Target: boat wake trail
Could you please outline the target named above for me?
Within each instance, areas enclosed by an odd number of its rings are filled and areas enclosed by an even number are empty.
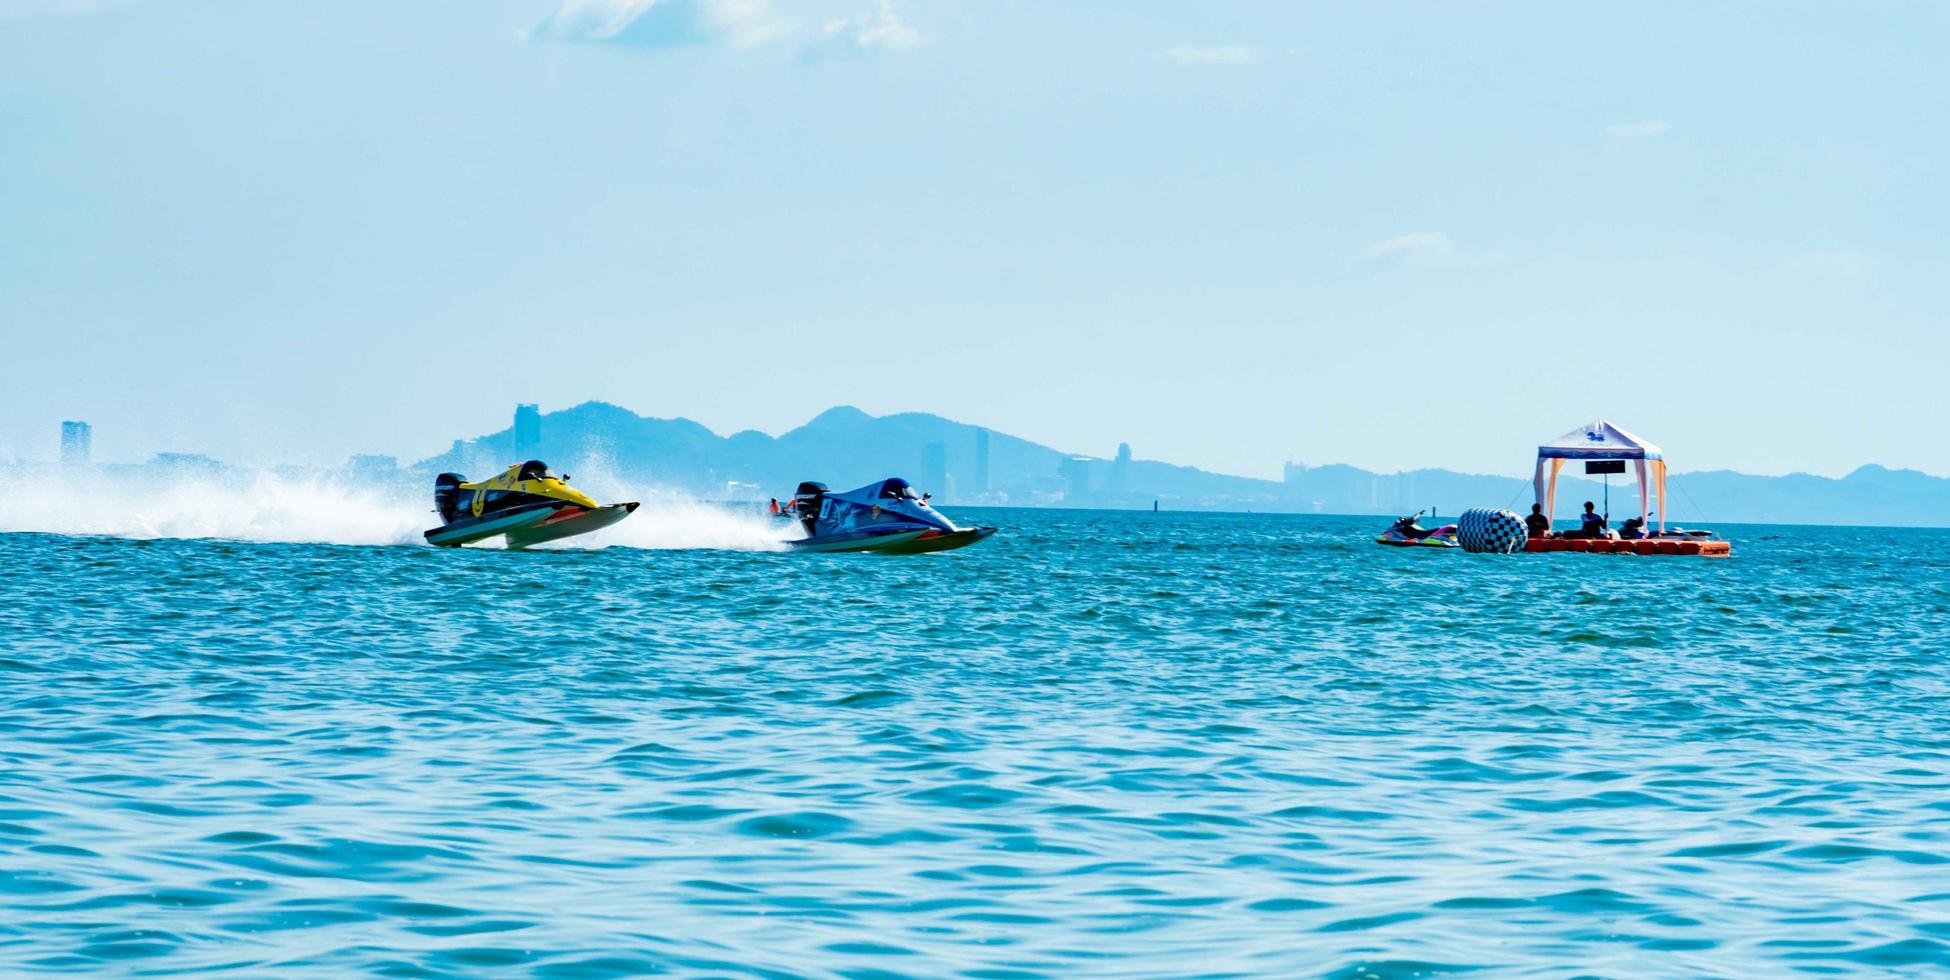
[[[730,510],[721,506],[701,502],[677,493],[648,491],[626,499],[641,499],[642,505],[630,518],[600,532],[563,542],[562,548],[598,548],[619,547],[658,550],[697,549],[748,551],[784,551],[787,530],[762,514]]]
[[[276,543],[427,546],[421,532],[440,523],[432,509],[431,488],[412,483],[373,484],[328,475],[292,476],[261,470],[229,469],[213,473],[145,474],[140,479],[98,471],[69,474],[51,473],[37,480],[34,494],[0,494],[0,532],[30,532],[143,539],[216,539]],[[704,503],[681,493],[633,486],[592,473],[575,483],[603,500],[640,500],[643,504],[633,516],[610,528],[548,546],[566,551],[618,547],[657,549],[781,550],[786,532],[762,514]]]
[[[355,486],[326,477],[287,477],[265,471],[227,470],[217,474],[180,474],[162,478],[122,479],[98,473],[46,477],[41,492],[0,496],[0,531],[111,536],[133,538],[207,538],[268,542],[380,545],[417,543],[430,518],[428,503],[410,496],[404,487]]]
[[[561,549],[599,549],[617,547],[657,550],[699,549],[743,551],[782,551],[791,528],[753,509],[707,503],[685,493],[637,483],[614,475],[599,463],[584,462],[575,473],[573,485],[603,502],[636,500],[642,504],[632,516],[609,528],[548,546]]]

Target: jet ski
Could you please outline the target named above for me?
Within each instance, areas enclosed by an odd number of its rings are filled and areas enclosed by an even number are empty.
[[[1456,524],[1448,524],[1432,529],[1421,528],[1418,523],[1421,511],[1414,515],[1400,518],[1375,540],[1380,544],[1398,546],[1417,546],[1451,548],[1459,547]]]
[[[959,527],[932,506],[929,495],[917,494],[905,479],[891,478],[850,491],[835,493],[817,481],[801,483],[786,512],[799,523],[806,536],[786,542],[793,550],[807,552],[869,551],[878,554],[916,554],[950,550],[970,545],[995,533],[996,527]]]
[[[540,460],[529,460],[510,467],[507,471],[480,483],[468,483],[461,474],[443,473],[436,477],[434,496],[436,510],[445,524],[423,533],[427,542],[436,546],[456,547],[503,535],[510,550],[595,531],[619,522],[639,507],[636,502],[601,505],[587,495],[568,486],[568,477],[555,475]]]

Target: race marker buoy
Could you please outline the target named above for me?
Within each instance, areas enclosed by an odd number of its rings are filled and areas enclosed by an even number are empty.
[[[1458,540],[1464,550],[1471,553],[1509,554],[1523,551],[1527,538],[1527,528],[1522,518],[1509,510],[1470,509],[1463,513],[1458,522]]]

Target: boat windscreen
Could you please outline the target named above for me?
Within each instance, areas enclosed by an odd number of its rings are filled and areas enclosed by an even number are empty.
[[[521,480],[535,480],[545,478],[548,474],[547,464],[539,460],[529,460],[522,463],[519,468],[517,478]]]
[[[918,499],[918,496],[909,483],[902,478],[890,478],[882,484],[879,495],[884,498],[901,499]]]

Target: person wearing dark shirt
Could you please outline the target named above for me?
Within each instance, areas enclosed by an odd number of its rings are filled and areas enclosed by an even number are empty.
[[[1647,538],[1644,521],[1638,517],[1630,517],[1623,524],[1620,534],[1621,538],[1634,540]]]
[[[1595,505],[1588,500],[1584,505],[1584,511],[1581,517],[1581,533],[1587,537],[1605,537],[1608,530],[1606,518],[1595,512]]]
[[[1542,513],[1542,504],[1533,504],[1532,512],[1524,519],[1528,529],[1528,538],[1540,538],[1547,537],[1550,531],[1551,525],[1550,518]]]

